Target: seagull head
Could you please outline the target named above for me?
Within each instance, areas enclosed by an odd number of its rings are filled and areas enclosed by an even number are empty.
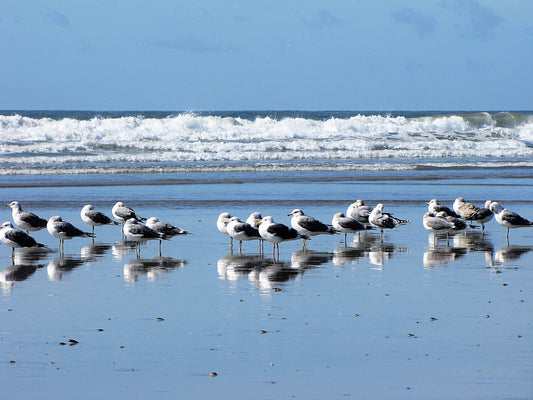
[[[13,201],[10,203],[5,205],[8,207],[13,208],[11,209],[16,209],[20,210],[21,208],[20,203],[17,201]]]
[[[496,214],[500,213],[503,209],[503,208],[499,203],[494,201],[490,204],[489,208],[492,212]]]
[[[0,227],[0,229],[4,229],[13,228],[13,224],[12,226],[11,222],[7,221],[3,223]]]
[[[286,215],[291,216],[303,216],[304,214],[302,210],[300,209],[294,209],[293,211]]]

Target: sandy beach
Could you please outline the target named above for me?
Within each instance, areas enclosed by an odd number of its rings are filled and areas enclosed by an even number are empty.
[[[325,398],[526,399],[532,392],[532,349],[533,229],[512,230],[508,246],[504,229],[492,220],[482,238],[479,228],[433,245],[433,239],[421,224],[427,201],[434,198],[449,206],[458,195],[480,205],[489,197],[531,219],[533,186],[531,177],[474,179],[455,177],[433,181],[413,174],[410,180],[381,173],[373,176],[273,174],[208,176],[200,174],[185,185],[179,176],[144,176],[144,180],[126,176],[115,178],[119,186],[106,185],[113,177],[100,177],[101,187],[90,177],[51,177],[40,188],[31,177],[3,178],[1,194],[4,203],[17,199],[27,209],[45,218],[58,214],[80,228],[91,230],[80,219],[81,206],[90,203],[110,216],[113,203],[120,199],[145,217],[156,216],[193,233],[163,242],[161,258],[155,241],[142,246],[139,260],[131,244],[121,240],[120,226],[97,227],[94,245],[89,238],[66,241],[64,257],[57,254],[57,241],[44,230],[31,235],[49,248],[41,253],[17,249],[13,266],[8,246],[0,245],[2,292],[0,299],[2,361],[0,368],[5,393],[10,399],[63,397],[74,392],[80,398],[174,398],[177,393],[187,399],[220,398]],[[334,212],[343,212],[355,198],[363,198],[368,204],[385,203],[385,210],[413,222],[386,233],[381,244],[378,231],[349,236],[347,248],[341,235],[314,237],[305,253],[299,241],[281,243],[279,262],[272,261],[271,245],[267,243],[262,257],[257,242],[244,242],[242,255],[229,249],[229,238],[216,230],[216,217],[224,210],[245,219],[254,210],[273,217],[279,222],[290,224],[286,214],[296,207],[329,224]],[[12,220],[9,207],[2,210],[2,221]]]

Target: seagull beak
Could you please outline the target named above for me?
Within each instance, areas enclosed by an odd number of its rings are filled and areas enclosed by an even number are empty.
[[[256,226],[258,226],[262,224],[262,221],[258,221],[256,224]]]
[[[292,211],[291,213],[288,213],[287,216],[292,216],[293,215]]]

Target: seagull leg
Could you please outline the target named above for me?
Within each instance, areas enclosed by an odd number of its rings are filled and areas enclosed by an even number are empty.
[[[347,246],[347,234],[345,233],[344,238],[344,242],[346,248]]]
[[[159,242],[159,256],[161,259],[162,255],[161,246],[162,241],[160,239]]]
[[[242,241],[239,241],[239,254],[243,253],[242,252]]]

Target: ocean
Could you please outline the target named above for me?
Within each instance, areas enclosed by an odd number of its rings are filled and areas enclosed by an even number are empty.
[[[225,399],[519,399],[533,398],[533,228],[512,229],[510,235],[494,220],[459,233],[435,238],[421,225],[428,201],[434,198],[449,208],[458,196],[480,207],[489,199],[533,220],[533,112],[131,112],[1,111],[0,116],[0,202],[20,201],[22,208],[46,219],[56,215],[89,232],[79,215],[85,203],[111,217],[112,205],[121,200],[145,218],[155,216],[191,232],[167,241],[144,243],[137,257],[133,243],[123,239],[120,226],[100,226],[95,229],[96,239],[76,238],[66,241],[64,253],[58,251],[58,241],[45,230],[30,233],[46,249],[15,249],[0,243],[0,381],[4,398]],[[305,251],[300,240],[280,244],[280,258],[274,258],[268,242],[261,253],[257,242],[244,242],[242,254],[216,226],[217,216],[224,211],[244,219],[256,211],[289,226],[291,210],[297,208],[329,225],[335,212],[343,212],[357,198],[369,205],[384,204],[384,211],[412,222],[381,234],[378,230],[348,235],[323,235],[312,237]],[[13,220],[10,208],[1,206],[0,222]]]
[[[96,174],[210,172],[367,171],[389,171],[482,168],[531,168],[533,164],[533,112],[312,112],[292,111],[198,112],[93,112],[71,111],[1,111],[0,116],[0,175]]]

